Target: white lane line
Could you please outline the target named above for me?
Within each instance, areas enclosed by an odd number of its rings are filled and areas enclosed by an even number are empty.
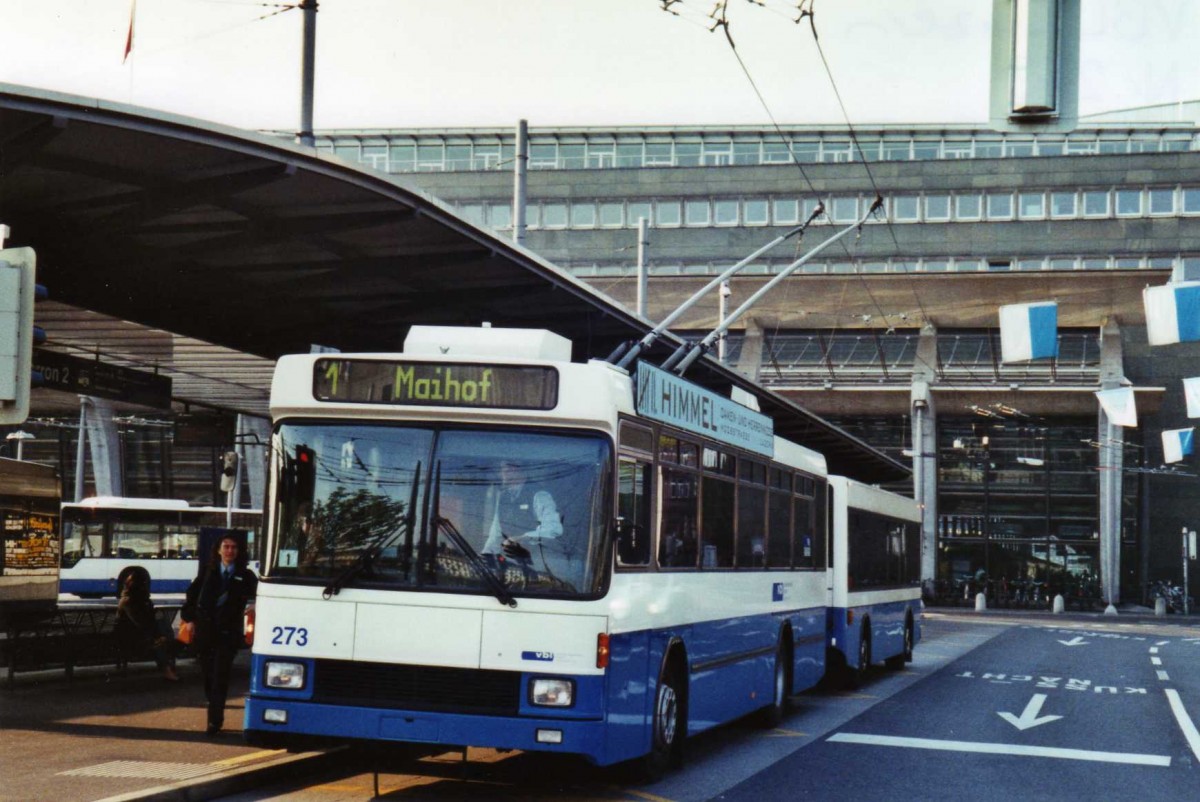
[[[1156,673],[1159,679],[1165,681],[1170,680],[1169,676],[1167,672],[1163,670],[1157,670]]]
[[[1155,646],[1162,646],[1167,645],[1171,642],[1168,640],[1164,640],[1162,641],[1156,642]]]
[[[1200,760],[1200,734],[1186,711],[1176,690],[1172,689],[1165,689],[1172,711],[1189,745],[1196,757]]]
[[[832,742],[949,751],[1080,760],[1086,761],[1170,767],[1171,761],[1170,756],[1085,750],[997,743],[984,743],[850,733],[837,733],[826,740]]]
[[[1149,648],[1149,653],[1152,654],[1157,654],[1159,650],[1160,649],[1156,646]]]
[[[1158,666],[1162,665],[1162,658],[1154,656],[1150,658],[1152,665]]]

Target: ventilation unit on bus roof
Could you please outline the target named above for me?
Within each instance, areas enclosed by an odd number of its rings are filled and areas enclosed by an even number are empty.
[[[561,361],[568,362],[571,358],[572,347],[570,340],[546,330],[484,327],[479,328],[413,325],[405,339],[404,354],[409,355],[450,356],[455,357],[474,356]]]

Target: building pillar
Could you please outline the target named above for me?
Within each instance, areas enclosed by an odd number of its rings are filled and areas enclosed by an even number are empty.
[[[1098,466],[1099,470],[1099,532],[1101,583],[1103,600],[1108,604],[1120,603],[1120,561],[1122,492],[1124,465],[1124,427],[1113,425],[1101,406],[1098,415],[1097,438],[1099,442]],[[1119,325],[1110,321],[1102,327],[1100,341],[1100,377],[1101,389],[1113,389],[1129,385],[1123,374],[1123,359]]]
[[[248,506],[253,509],[265,509],[265,502],[268,448],[271,436],[271,427],[269,419],[240,414],[237,418],[236,438],[239,461],[247,477],[250,497]],[[235,507],[240,506],[241,482],[236,489]]]
[[[758,318],[751,318],[747,320],[736,370],[758,383],[761,372],[762,359],[764,350],[764,326]]]
[[[98,496],[124,496],[120,440],[114,420],[112,403],[106,400],[88,396],[81,396],[81,407],[87,410],[83,418],[91,458],[95,487]]]
[[[910,396],[914,497],[922,509],[921,552],[921,585],[931,587],[936,579],[937,561],[937,527],[938,515],[937,492],[938,483],[936,409],[932,388],[937,378],[933,366],[937,365],[936,343],[937,333],[935,326],[927,325],[922,329],[917,350]]]

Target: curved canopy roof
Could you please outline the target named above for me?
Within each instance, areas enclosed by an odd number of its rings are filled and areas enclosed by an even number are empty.
[[[205,122],[112,103],[0,84],[0,220],[12,228],[9,246],[32,246],[37,251],[39,278],[57,302],[161,331],[94,344],[68,327],[77,316],[63,312],[49,325],[52,345],[80,350],[92,345],[103,358],[212,377],[211,396],[198,384],[190,401],[221,406],[222,359],[201,367],[181,367],[174,360],[197,341],[268,359],[322,345],[346,351],[399,350],[412,323],[546,328],[572,339],[575,359],[606,356],[620,342],[644,336],[652,324],[532,253],[479,228],[409,183],[281,140]],[[777,433],[825,454],[830,470],[866,481],[896,480],[908,474],[906,466],[707,357],[691,368],[688,378],[726,396],[735,384],[757,396],[763,412],[774,418]],[[668,335],[645,358],[658,363],[681,341]],[[241,398],[232,407],[263,415],[265,408]]]

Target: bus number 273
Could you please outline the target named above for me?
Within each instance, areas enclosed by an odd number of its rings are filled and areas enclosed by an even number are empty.
[[[276,626],[272,628],[272,639],[270,643],[280,645],[295,645],[301,647],[306,646],[308,642],[308,632],[306,628],[289,626],[285,627]]]

